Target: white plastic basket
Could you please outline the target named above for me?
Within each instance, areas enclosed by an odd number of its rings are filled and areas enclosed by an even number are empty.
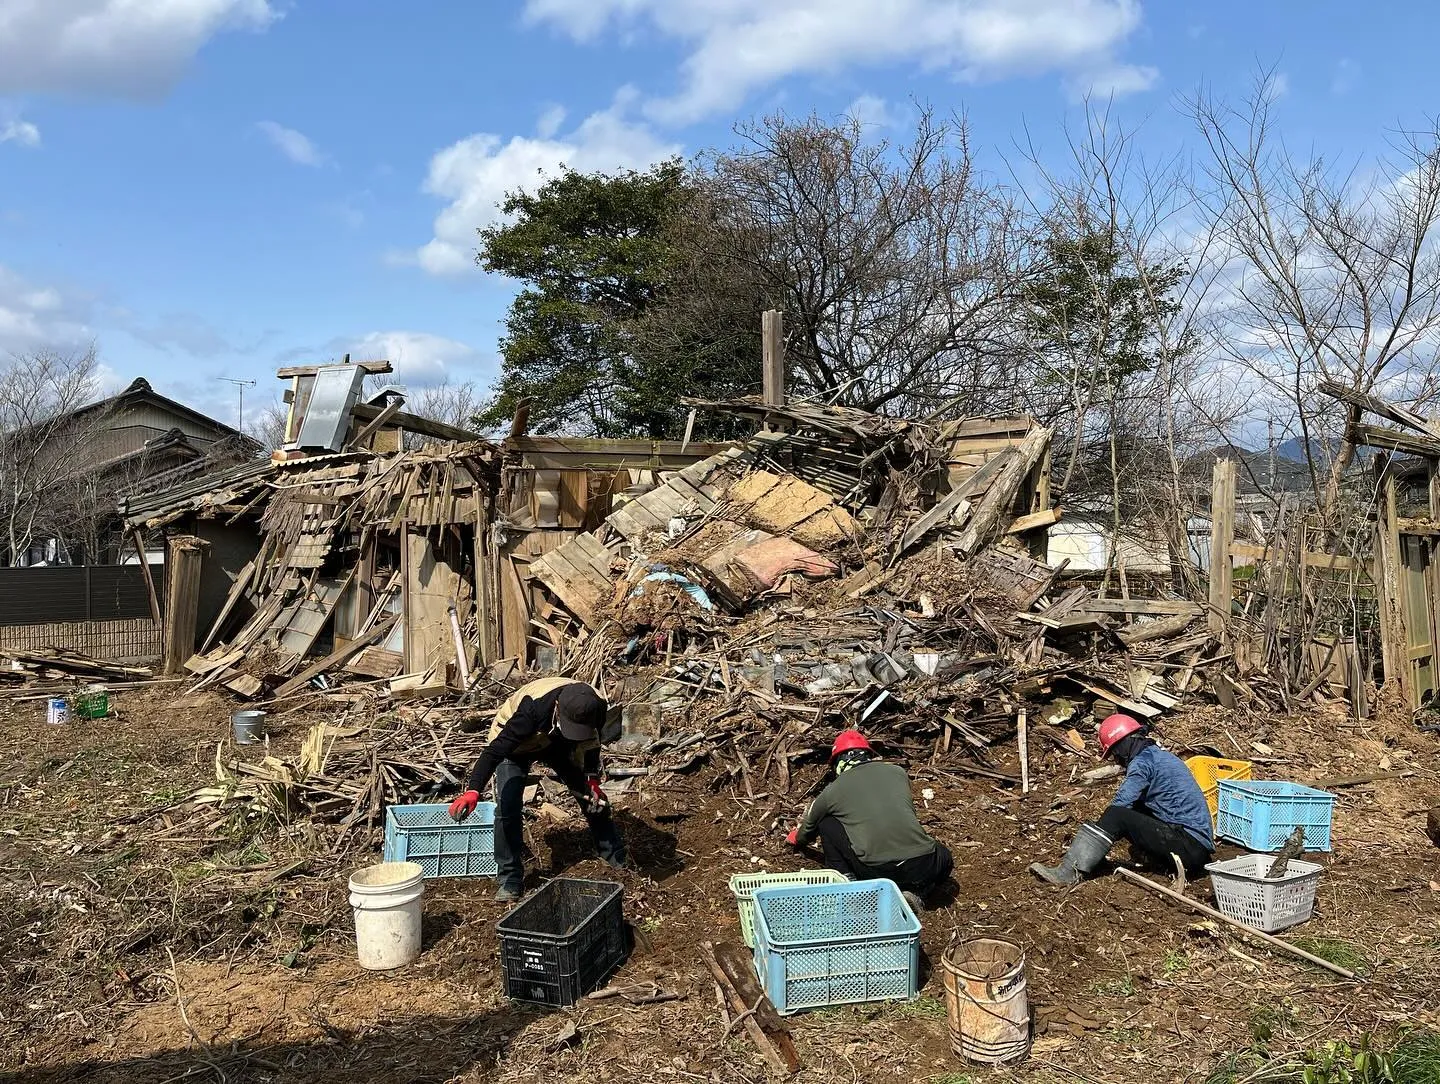
[[[1322,865],[1291,859],[1284,874],[1276,880],[1266,880],[1265,876],[1276,859],[1270,855],[1248,854],[1233,859],[1207,864],[1206,869],[1211,875],[1212,888],[1219,910],[1229,917],[1262,932],[1273,933],[1307,921],[1312,916]]]

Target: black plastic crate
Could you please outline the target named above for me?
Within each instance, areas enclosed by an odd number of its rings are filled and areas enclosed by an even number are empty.
[[[502,919],[497,926],[507,997],[554,1007],[569,1006],[604,984],[626,957],[626,940],[623,916],[623,886],[614,882],[561,878],[552,881]]]

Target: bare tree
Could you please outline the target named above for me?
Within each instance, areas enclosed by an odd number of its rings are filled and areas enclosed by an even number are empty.
[[[1014,329],[1007,310],[1025,268],[1027,239],[1006,193],[981,179],[972,162],[963,121],[938,122],[929,110],[920,113],[912,139],[905,146],[867,139],[859,123],[771,117],[741,130],[742,148],[713,156],[705,165],[710,235],[708,254],[739,267],[754,285],[747,296],[763,295],[785,312],[791,375],[799,391],[832,392],[837,401],[867,409],[919,413],[957,396],[993,411],[1016,401]]]
[[[1124,524],[1158,528],[1167,541],[1177,582],[1186,578],[1188,541],[1185,526],[1191,504],[1184,491],[1186,460],[1226,437],[1238,410],[1217,381],[1205,317],[1215,276],[1206,233],[1195,229],[1191,187],[1182,160],[1147,161],[1136,149],[1133,136],[1105,109],[1087,102],[1084,127],[1069,134],[1069,159],[1059,171],[1048,169],[1033,148],[1025,149],[1029,168],[1042,182],[1031,186],[1031,210],[1045,226],[1041,260],[1028,280],[1023,309],[1036,353],[1037,406],[1064,439],[1060,481],[1068,504],[1101,497],[1111,513],[1111,534],[1118,539]],[[1064,391],[1058,402],[1043,394],[1046,387]]]
[[[287,405],[277,400],[273,400],[267,405],[251,415],[245,427],[246,434],[258,442],[264,454],[279,448],[284,444],[289,410]]]
[[[97,363],[93,348],[83,353],[69,354],[41,350],[11,357],[0,370],[0,527],[3,531],[3,559],[8,566],[22,563],[33,541],[42,538],[67,538],[74,530],[85,506],[77,489],[94,452],[87,438],[104,420],[91,413],[76,419],[74,412],[97,397]]]
[[[1380,390],[1392,397],[1430,403],[1440,389],[1436,336],[1440,329],[1440,257],[1432,236],[1440,219],[1440,122],[1432,121],[1424,130],[1397,134],[1392,153],[1369,170],[1340,170],[1317,155],[1292,156],[1274,129],[1272,76],[1263,72],[1245,102],[1234,108],[1202,92],[1187,104],[1208,150],[1207,183],[1195,189],[1223,251],[1230,280],[1227,305],[1219,315],[1232,359],[1294,411],[1316,499],[1327,509],[1335,508],[1342,479],[1356,452],[1351,428],[1359,419],[1355,408],[1342,420],[1330,402],[1314,395],[1314,386],[1325,378],[1364,393]]]
[[[439,384],[422,388],[419,393],[408,399],[405,409],[416,416],[464,429],[474,429],[476,417],[488,399],[472,380],[451,384],[447,378]]]

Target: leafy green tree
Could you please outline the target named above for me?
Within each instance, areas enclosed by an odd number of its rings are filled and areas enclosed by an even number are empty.
[[[1023,293],[1022,322],[1041,363],[1042,381],[1053,391],[1063,391],[1067,407],[1059,420],[1068,446],[1060,488],[1067,490],[1097,488],[1102,478],[1118,506],[1134,487],[1125,486],[1126,476],[1139,472],[1155,433],[1152,418],[1156,389],[1147,378],[1163,360],[1158,328],[1180,311],[1176,292],[1190,272],[1184,264],[1160,262],[1139,266],[1131,256],[1135,249],[1113,228],[1071,228],[1054,227],[1043,241],[1041,259]]]
[[[532,192],[511,192],[502,205],[506,222],[481,230],[480,265],[526,283],[511,305],[502,342],[503,363],[500,380],[476,420],[485,429],[505,424],[521,400],[529,399],[531,427],[540,432],[566,431],[604,437],[643,435],[658,438],[678,436],[689,411],[678,401],[682,395],[725,397],[759,380],[759,349],[750,360],[737,355],[730,340],[715,354],[683,332],[663,335],[652,314],[662,301],[681,254],[675,252],[676,224],[697,192],[684,164],[674,159],[642,172],[581,173],[567,168]]]

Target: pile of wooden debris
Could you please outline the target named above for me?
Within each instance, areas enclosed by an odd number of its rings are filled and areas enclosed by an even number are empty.
[[[796,764],[821,760],[836,729],[854,724],[904,756],[1024,788],[1029,741],[1043,741],[1086,761],[1083,718],[1119,709],[1150,720],[1234,675],[1235,657],[1207,627],[1201,604],[1184,598],[1103,597],[1043,561],[1044,529],[1062,514],[1049,501],[1049,432],[1028,419],[972,419],[927,425],[816,405],[775,409],[746,402],[707,406],[755,414],[768,426],[749,441],[662,476],[658,485],[617,502],[602,522],[528,561],[528,578],[543,587],[543,608],[525,613],[536,649],[557,670],[602,688],[622,718],[606,767],[617,795],[715,762],[747,796],[789,792]],[[270,496],[259,606],[240,635],[190,662],[208,677],[264,645],[264,672],[290,675],[269,693],[282,699],[322,680],[349,705],[345,722],[315,729],[299,761],[221,767],[229,782],[346,828],[379,826],[386,803],[434,799],[453,788],[482,745],[486,709],[537,672],[529,659],[483,660],[468,626],[447,642],[440,622],[418,623],[413,599],[433,599],[432,618],[487,594],[485,559],[469,564],[443,548],[450,529],[415,503],[435,498],[459,522],[479,515],[479,503],[449,511],[457,481],[444,471],[430,480],[427,498],[415,472],[455,461],[453,451],[428,458],[318,467]],[[352,660],[380,657],[396,629],[418,639],[428,628],[436,683],[430,701],[395,707],[393,685],[361,685]],[[302,666],[308,647],[352,578],[370,584],[374,595],[359,637]],[[994,749],[1019,739],[1020,772],[1002,770]],[[392,569],[363,547],[402,537]],[[323,546],[347,559],[327,580]],[[471,469],[459,491],[478,494],[482,476]],[[498,514],[489,533],[500,539],[510,525]]]

